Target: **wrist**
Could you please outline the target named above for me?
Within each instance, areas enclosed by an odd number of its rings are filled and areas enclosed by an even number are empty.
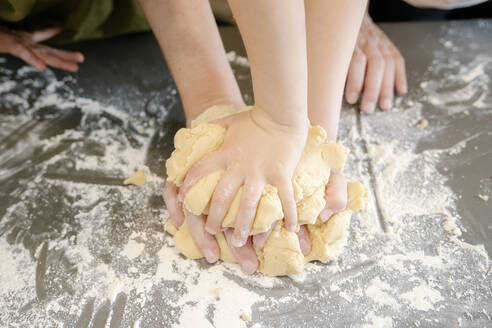
[[[190,127],[193,120],[210,107],[218,105],[232,105],[239,109],[246,107],[241,97],[236,95],[226,94],[228,95],[220,94],[210,94],[206,96],[196,97],[192,99],[187,100],[183,99],[183,105],[185,113],[186,119],[186,126]]]
[[[300,116],[296,119],[291,122],[285,123],[285,122],[276,120],[270,113],[255,104],[255,108],[251,112],[251,117],[256,124],[262,128],[266,130],[272,130],[281,131],[285,133],[296,134],[302,135],[307,133],[309,122],[307,115]]]

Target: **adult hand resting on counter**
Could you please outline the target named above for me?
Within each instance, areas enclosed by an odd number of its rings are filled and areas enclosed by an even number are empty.
[[[353,104],[357,103],[362,92],[360,109],[367,114],[375,112],[377,103],[383,111],[392,108],[395,89],[398,94],[402,95],[407,92],[407,81],[405,67],[405,62],[403,57],[397,48],[381,29],[375,24],[367,13],[366,13],[361,26],[353,55],[351,60],[346,82],[345,93],[346,100],[349,104]]]
[[[34,67],[43,70],[48,66],[68,71],[74,72],[78,71],[78,63],[84,62],[84,57],[82,53],[62,50],[53,48],[40,43],[51,38],[61,32],[61,28],[57,27],[51,27],[30,32],[12,31],[4,29],[0,31],[0,53],[8,53],[14,56],[18,57]]]

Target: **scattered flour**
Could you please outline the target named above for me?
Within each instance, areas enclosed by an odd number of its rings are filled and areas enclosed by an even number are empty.
[[[309,264],[303,276],[274,278],[244,275],[236,264],[216,264],[184,259],[173,247],[173,240],[163,232],[163,222],[169,217],[160,198],[165,176],[148,159],[156,146],[154,141],[169,142],[172,136],[158,139],[170,131],[164,129],[166,114],[156,115],[164,121],[141,117],[91,99],[75,96],[72,90],[76,81],[68,77],[58,80],[50,70],[40,73],[27,67],[12,72],[2,67],[0,71],[0,101],[12,111],[0,114],[0,140],[16,132],[17,137],[10,149],[0,152],[0,179],[2,186],[0,192],[5,210],[0,206],[0,256],[3,260],[0,272],[0,325],[7,322],[14,326],[59,326],[84,319],[93,324],[95,317],[109,307],[108,321],[117,320],[117,313],[122,312],[121,327],[159,327],[164,322],[171,327],[260,327],[299,326],[308,316],[312,326],[339,325],[348,322],[365,327],[394,327],[409,321],[420,327],[429,326],[426,315],[446,318],[447,327],[454,324],[486,326],[492,314],[486,306],[492,297],[492,287],[482,282],[490,280],[490,258],[482,245],[473,245],[462,240],[462,219],[456,211],[457,196],[447,185],[448,179],[440,170],[444,159],[458,155],[480,135],[473,135],[443,148],[420,145],[445,125],[438,118],[424,114],[433,123],[424,129],[409,128],[409,123],[421,120],[426,106],[451,114],[469,112],[469,118],[490,109],[490,57],[482,55],[468,62],[458,61],[452,54],[461,50],[457,42],[442,40],[447,56],[439,54],[422,78],[421,90],[411,91],[408,97],[396,99],[394,111],[358,118],[351,109],[342,111],[341,138],[352,151],[346,171],[348,179],[364,181],[371,191],[367,212],[354,215],[349,238],[353,239],[337,262]],[[149,168],[149,180],[141,189],[121,186],[121,181],[146,164]],[[65,130],[50,134],[46,122],[59,119],[62,114],[80,122]],[[247,59],[229,51],[228,58],[234,65],[249,68]],[[157,111],[168,110],[152,98],[146,105]],[[45,154],[41,161],[28,163],[36,154]],[[163,167],[164,159],[157,156],[157,167]],[[175,90],[167,90],[170,97],[177,97]],[[19,308],[28,308],[28,316]],[[469,312],[456,311],[457,306]]]

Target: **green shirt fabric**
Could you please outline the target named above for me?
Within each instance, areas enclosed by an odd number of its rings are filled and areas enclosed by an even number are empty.
[[[121,34],[148,30],[150,29],[142,10],[137,0],[0,0],[0,20],[8,27],[19,30],[30,30],[52,26],[58,26],[63,27],[63,31],[49,42],[58,43],[98,38],[109,37]]]

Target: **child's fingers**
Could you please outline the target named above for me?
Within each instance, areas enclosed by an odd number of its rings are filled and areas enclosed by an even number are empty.
[[[388,110],[392,107],[394,95],[395,85],[395,63],[391,52],[385,47],[382,51],[385,62],[385,69],[381,89],[379,101],[379,107],[383,110]]]
[[[265,184],[257,179],[247,179],[243,186],[238,213],[236,219],[234,231],[232,238],[232,245],[236,247],[240,247],[244,245],[248,239],[248,236],[252,226],[255,216],[257,207]]]
[[[182,209],[182,207],[177,198],[178,189],[175,184],[170,181],[167,181],[165,186],[163,190],[163,198],[165,202],[171,219],[175,226],[179,227],[183,224],[184,220],[184,215]]]
[[[187,173],[182,185],[181,184],[180,189],[178,195],[178,200],[183,201],[186,194],[189,190],[192,187],[200,180],[209,174],[216,170],[219,170],[223,168],[223,162],[217,152],[213,152],[206,155],[199,160]]]
[[[349,104],[355,104],[359,98],[363,87],[364,80],[366,69],[367,60],[365,55],[358,46],[355,48],[350,64],[348,73],[345,91],[345,95],[346,99]]]
[[[224,231],[225,236],[230,248],[233,255],[238,262],[244,272],[248,274],[252,274],[257,270],[258,264],[257,256],[252,243],[252,239],[253,238],[249,237],[244,245],[240,247],[234,247],[232,243],[233,239],[233,229],[229,228]]]
[[[216,240],[214,236],[205,231],[205,217],[202,215],[196,215],[186,210],[186,217],[191,234],[196,244],[203,254],[207,261],[207,262],[212,263],[216,262],[219,258],[220,254],[220,250]]]
[[[306,225],[301,225],[298,233],[297,234],[299,241],[301,250],[303,254],[303,255],[307,255],[310,253],[311,249],[311,245],[308,231]]]
[[[259,247],[263,246],[266,241],[269,237],[273,229],[273,228],[277,222],[276,220],[269,229],[265,232],[258,234],[254,235],[252,239],[254,245]]]
[[[222,222],[230,206],[230,205],[242,183],[242,180],[239,174],[235,172],[227,171],[218,184],[213,194],[205,228],[208,232],[214,235],[221,229]]]
[[[361,110],[365,113],[370,113],[374,112],[380,91],[381,85],[383,79],[385,64],[383,57],[378,48],[375,44],[371,43],[366,46],[367,66],[367,70],[365,78],[363,95],[361,103]]]
[[[278,189],[279,197],[281,201],[284,214],[286,228],[290,231],[295,231],[297,224],[297,211],[296,204],[294,198],[294,194],[291,181],[286,179],[282,179],[282,181],[276,183]]]
[[[345,178],[342,174],[338,172],[332,171],[325,192],[325,197],[326,203],[325,208],[320,214],[320,219],[324,222],[330,218],[332,214],[336,213],[345,208],[347,203],[347,183]]]

